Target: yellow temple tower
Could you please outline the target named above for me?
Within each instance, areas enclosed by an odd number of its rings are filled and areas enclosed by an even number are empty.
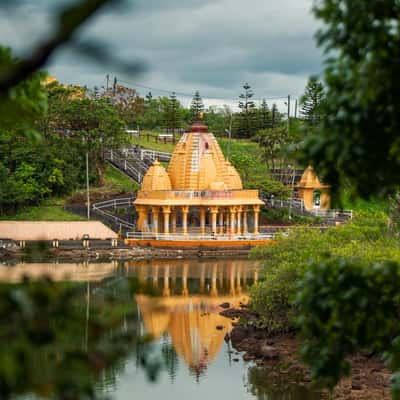
[[[208,132],[207,126],[197,122],[191,128],[191,132],[184,134],[176,147],[167,170],[156,160],[143,179],[142,186],[134,203],[138,216],[137,227],[140,232],[156,235],[165,235],[178,234],[184,236],[191,234],[209,235],[213,237],[245,235],[250,238],[259,234],[259,218],[260,206],[265,204],[260,200],[258,190],[243,190],[242,182],[239,174],[229,161],[225,158],[214,135]],[[253,231],[249,232],[249,221],[251,221]]]

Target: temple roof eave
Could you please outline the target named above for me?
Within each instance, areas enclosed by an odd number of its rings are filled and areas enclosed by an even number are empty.
[[[157,206],[220,206],[228,206],[251,205],[266,205],[263,201],[259,199],[226,199],[222,201],[220,200],[203,200],[199,199],[173,200],[149,199],[142,198],[144,199],[138,199],[134,201],[134,205]]]

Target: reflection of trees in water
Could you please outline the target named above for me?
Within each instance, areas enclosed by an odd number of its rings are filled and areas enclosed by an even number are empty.
[[[248,369],[248,386],[251,393],[259,400],[318,400],[322,398],[320,394],[317,392],[300,385],[299,376],[291,374],[278,374],[272,370],[256,367],[255,366]]]
[[[177,371],[179,364],[179,359],[174,347],[169,338],[168,335],[164,334],[162,340],[161,348],[161,352],[163,359],[165,368],[172,382],[173,382],[176,376]]]

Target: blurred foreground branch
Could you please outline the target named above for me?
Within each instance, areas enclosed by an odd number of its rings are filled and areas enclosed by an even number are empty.
[[[61,46],[70,41],[72,37],[79,27],[98,11],[101,7],[114,0],[82,0],[82,1],[65,9],[58,17],[58,21],[56,31],[53,37],[42,43],[38,47],[32,51],[32,55],[17,62],[14,68],[7,70],[0,78],[0,94],[5,93],[10,89],[29,77],[34,72],[44,66],[52,54]]]

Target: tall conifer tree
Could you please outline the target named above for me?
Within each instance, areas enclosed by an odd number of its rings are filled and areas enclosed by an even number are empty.
[[[237,130],[240,137],[252,137],[256,133],[257,127],[257,119],[255,103],[252,99],[254,95],[253,91],[251,90],[251,86],[247,83],[243,84],[244,93],[240,94],[239,99],[239,103],[238,105],[241,110],[238,121],[238,125]]]
[[[190,109],[191,115],[191,121],[193,122],[197,120],[200,116],[201,113],[204,112],[204,104],[199,92],[200,91],[196,91],[192,100]]]
[[[309,80],[305,89],[305,92],[301,98],[300,102],[301,110],[300,108],[301,114],[309,125],[318,125],[320,121],[320,110],[321,104],[324,98],[324,88],[321,82],[319,82],[316,78],[312,77]]]

